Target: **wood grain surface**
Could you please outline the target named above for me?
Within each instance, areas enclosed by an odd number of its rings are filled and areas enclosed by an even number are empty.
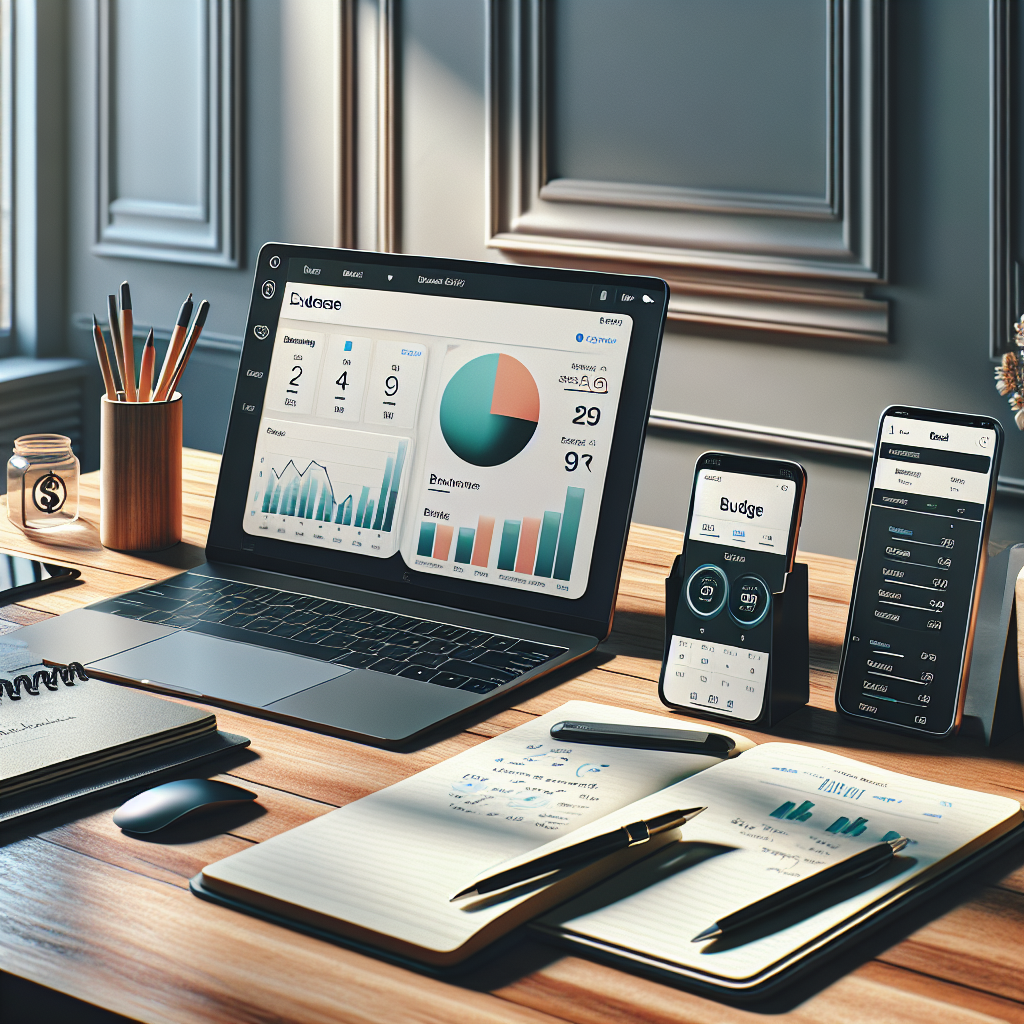
[[[731,1007],[529,940],[459,983],[439,981],[196,899],[187,889],[188,878],[203,866],[385,786],[575,698],[594,700],[677,718],[661,706],[656,691],[662,641],[664,579],[683,540],[678,532],[633,524],[612,636],[586,661],[531,685],[409,753],[390,752],[218,709],[220,727],[252,738],[252,746],[219,776],[253,788],[260,800],[210,824],[199,822],[150,842],[125,837],[112,823],[113,800],[0,837],[0,969],[131,1018],[151,1022],[439,1022],[622,1024],[744,1024],[771,1015],[794,1024],[945,1024],[1024,1023],[1024,853],[1010,855],[982,876],[939,897],[929,912],[874,942],[779,1003],[748,1009]],[[897,771],[1024,800],[1024,743],[1020,736],[992,750],[968,736],[942,743],[900,738],[840,723],[831,703],[853,577],[851,561],[801,552],[811,571],[811,704],[769,734],[745,730],[757,741],[782,739],[821,746]],[[212,454],[185,451],[183,487],[183,543],[165,552],[138,558],[101,548],[97,473],[82,478],[82,521],[43,544],[22,534],[0,515],[0,547],[74,565],[84,573],[77,585],[0,610],[0,626],[26,623],[162,579],[201,562],[220,460]]]

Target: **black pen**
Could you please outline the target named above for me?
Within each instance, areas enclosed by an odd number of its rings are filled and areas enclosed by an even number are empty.
[[[729,737],[719,733],[694,730],[572,721],[564,721],[556,724],[550,729],[550,737],[566,742],[574,742],[632,748],[702,754],[724,758],[729,757],[736,743]]]
[[[897,838],[880,842],[855,855],[822,870],[721,919],[692,939],[694,943],[706,941],[736,930],[853,877],[867,875],[879,870],[891,861],[909,842],[905,837]]]
[[[680,827],[707,808],[694,807],[684,810],[672,810],[648,819],[635,822],[538,857],[525,863],[483,877],[452,896],[450,902],[472,896],[484,895],[518,883],[530,881],[569,867],[580,867],[598,860],[612,853],[649,841],[652,836]]]

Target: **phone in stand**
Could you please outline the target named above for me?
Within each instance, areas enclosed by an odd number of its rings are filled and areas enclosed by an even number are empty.
[[[1003,439],[1001,424],[993,418],[895,405],[882,413],[871,471],[868,500],[835,698],[838,712],[848,719],[935,738],[954,735],[961,723]]]
[[[659,687],[661,700],[670,707],[722,720],[757,721],[765,710],[773,625],[770,613],[774,596],[781,592],[794,561],[806,489],[806,471],[796,462],[708,452],[697,459],[681,562],[682,592],[671,627],[671,637]]]

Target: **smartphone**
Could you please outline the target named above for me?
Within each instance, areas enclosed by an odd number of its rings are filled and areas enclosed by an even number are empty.
[[[39,591],[68,583],[80,577],[80,570],[53,564],[11,553],[0,551],[0,606],[8,605]]]
[[[806,489],[806,472],[795,462],[707,452],[697,460],[682,555],[677,568],[681,590],[659,686],[660,699],[668,706],[721,719],[757,722],[764,710],[771,648],[773,596],[781,591],[793,564]]]
[[[835,698],[838,712],[849,719],[936,738],[955,734],[961,722],[1003,438],[1000,422],[992,418],[894,405],[882,413],[871,471],[868,500]]]

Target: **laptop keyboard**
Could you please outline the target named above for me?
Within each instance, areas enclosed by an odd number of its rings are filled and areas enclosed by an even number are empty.
[[[353,668],[364,668],[444,686],[485,694],[568,651],[564,648],[361,606],[187,573],[172,580],[92,606],[97,610],[306,656]]]

